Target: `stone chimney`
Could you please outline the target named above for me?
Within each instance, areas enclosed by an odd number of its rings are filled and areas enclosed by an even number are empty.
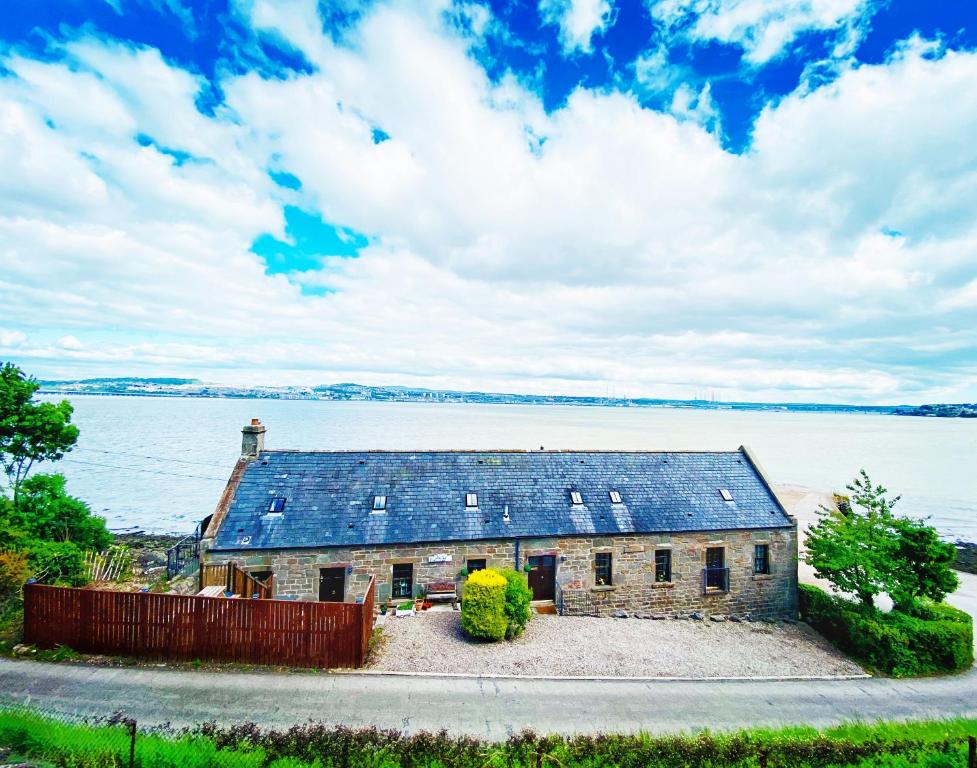
[[[252,459],[257,458],[260,452],[264,450],[264,437],[266,429],[257,418],[252,418],[250,424],[244,426],[242,430],[242,457]]]

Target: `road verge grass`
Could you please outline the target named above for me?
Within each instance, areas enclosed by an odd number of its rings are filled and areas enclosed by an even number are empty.
[[[397,768],[401,766],[436,768],[562,766],[566,768],[595,768],[602,766],[669,768],[687,766],[750,768],[761,765],[800,768],[823,766],[964,768],[967,764],[967,736],[977,735],[977,720],[955,720],[938,722],[850,724],[821,731],[813,728],[757,729],[729,733],[668,736],[634,735],[540,736],[528,730],[497,743],[439,732],[403,735],[398,732],[304,724],[284,730],[262,729],[250,723],[225,728],[210,724],[186,730],[159,729],[136,733],[132,768]],[[9,749],[15,758],[74,768],[124,768],[130,765],[131,731],[120,717],[101,723],[66,722],[61,718],[26,709],[0,709],[0,746]]]

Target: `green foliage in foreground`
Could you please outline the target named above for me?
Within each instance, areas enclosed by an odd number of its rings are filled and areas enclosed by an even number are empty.
[[[759,765],[759,754],[766,754],[768,765],[801,768],[817,766],[857,766],[861,768],[960,767],[966,766],[966,736],[977,733],[977,720],[900,724],[848,725],[822,731],[809,728],[743,731],[726,735],[703,734],[692,736],[605,735],[590,737],[539,736],[527,731],[499,743],[429,732],[404,737],[397,732],[312,725],[295,726],[285,731],[261,730],[251,723],[229,728],[206,726],[190,731],[137,734],[134,766],[140,768],[330,768],[334,767],[391,768],[406,766],[436,768],[562,766],[566,768],[597,768],[601,766],[648,766],[652,768],[687,766],[750,768]],[[23,710],[0,710],[0,746],[12,748],[16,756],[74,768],[103,768],[128,765],[130,735],[123,725],[94,726],[67,724]]]
[[[896,610],[885,613],[873,607],[855,603],[829,594],[812,585],[799,585],[799,598],[801,617],[840,648],[861,662],[879,671],[899,677],[962,671],[973,665],[973,620],[969,614],[942,603],[916,604],[907,612]]]

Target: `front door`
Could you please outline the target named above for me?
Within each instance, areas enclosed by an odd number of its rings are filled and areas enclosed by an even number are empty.
[[[320,569],[319,590],[319,600],[326,602],[344,602],[344,594],[345,568],[326,568]]]
[[[555,556],[551,555],[533,556],[528,558],[528,563],[531,569],[528,575],[528,584],[533,594],[533,600],[553,600],[555,596]]]

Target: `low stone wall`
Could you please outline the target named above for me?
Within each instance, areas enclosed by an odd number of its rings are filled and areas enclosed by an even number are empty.
[[[199,590],[199,575],[195,573],[189,575],[177,578],[171,581],[169,585],[169,592],[174,594],[189,595],[195,595]]]
[[[489,567],[506,568],[521,566],[532,555],[554,555],[556,562],[556,593],[566,613],[609,615],[621,611],[671,615],[698,612],[711,615],[796,616],[797,556],[796,528],[605,537],[571,537],[519,540],[518,565],[514,540],[358,548],[333,548],[261,552],[207,552],[206,563],[237,561],[246,571],[274,571],[275,596],[317,601],[320,568],[344,568],[347,573],[345,584],[346,602],[364,594],[371,575],[377,579],[377,601],[390,601],[393,565],[409,563],[413,566],[413,587],[439,581],[461,580],[460,572],[469,559],[484,559]],[[707,548],[723,546],[729,573],[729,592],[704,593],[702,576]],[[595,553],[608,551],[612,557],[612,585],[602,586],[595,583]],[[661,583],[655,579],[655,551],[671,550],[672,581]],[[768,544],[771,573],[758,575],[753,572],[754,545]]]

